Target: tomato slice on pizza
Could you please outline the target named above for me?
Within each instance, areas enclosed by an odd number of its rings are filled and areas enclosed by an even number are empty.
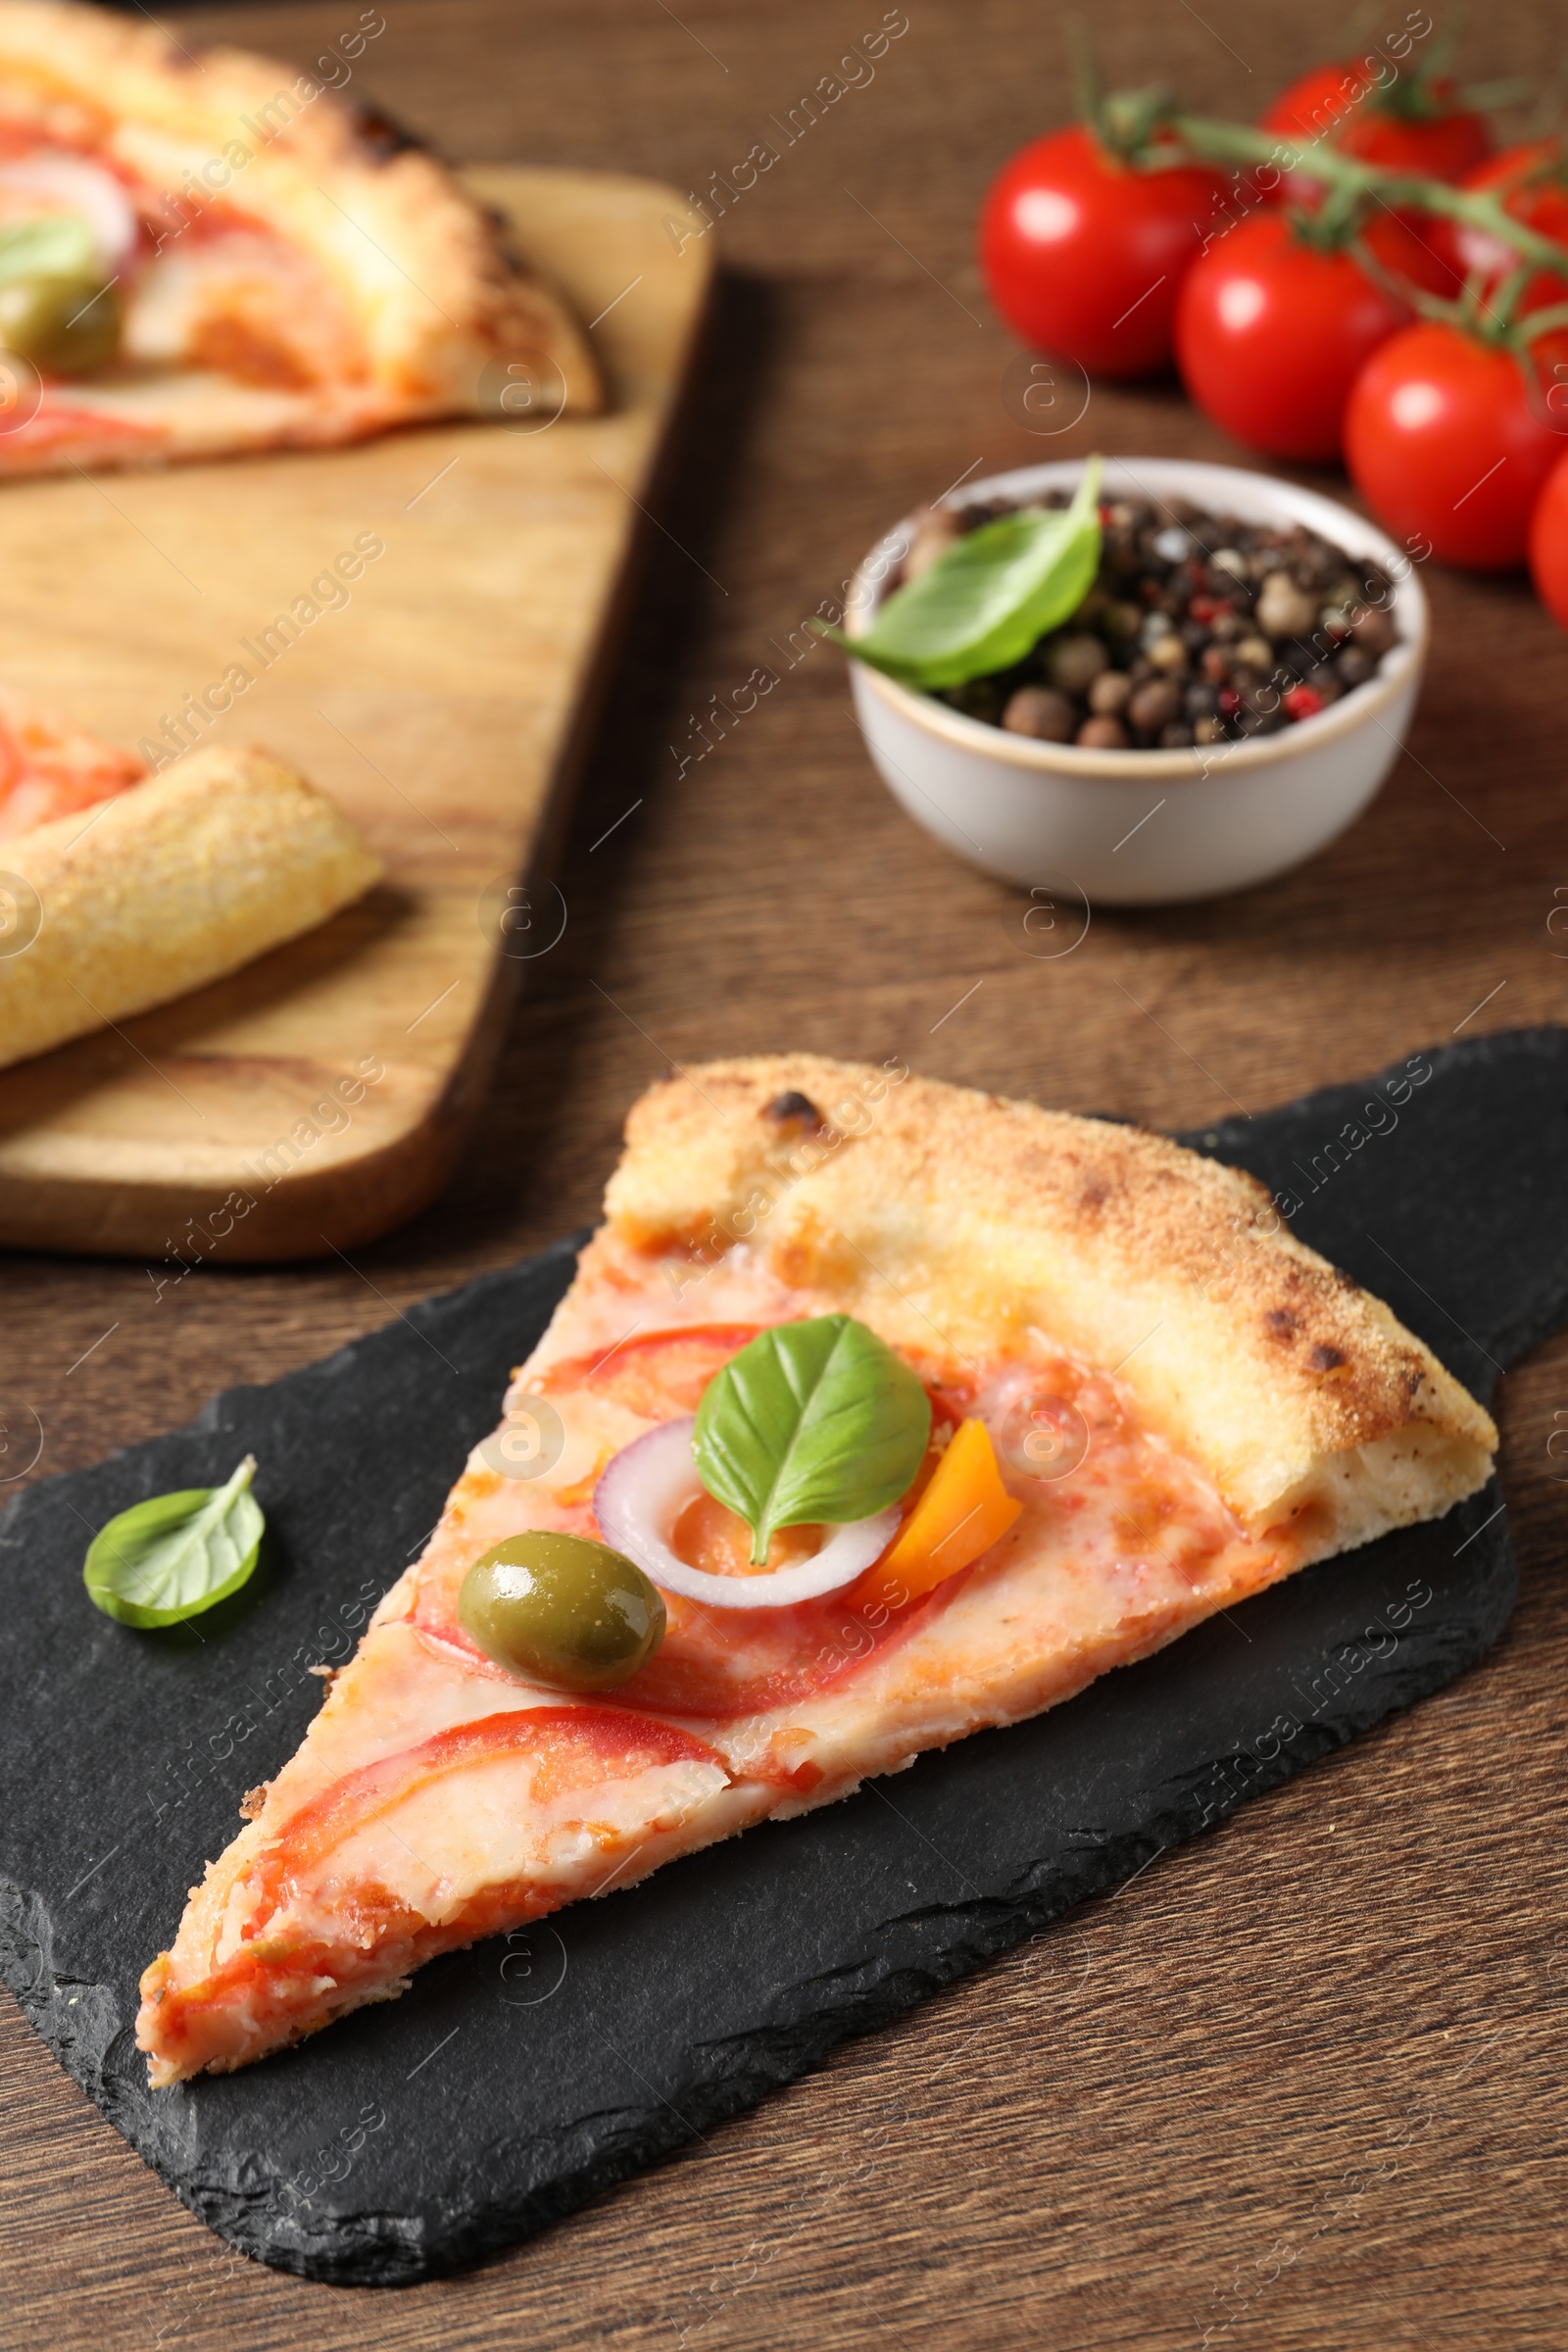
[[[800,1057],[703,1066],[654,1089],[634,1109],[602,1227],[541,1344],[514,1377],[501,1428],[474,1451],[422,1556],[393,1583],[293,1758],[247,1801],[249,1822],[194,1891],[172,1945],[146,1970],[137,2034],[155,2085],[245,2064],[368,2001],[395,1996],[423,1959],[613,1887],[763,1818],[830,1801],[930,1747],[1036,1714],[1305,1564],[1446,1509],[1486,1483],[1496,1440],[1490,1418],[1385,1307],[1294,1240],[1255,1182],[1155,1136],[873,1069]]]
[[[15,690],[0,683],[0,843],[90,808],[142,782],[150,771],[137,755],[113,747],[38,706]]]
[[[602,399],[597,368],[565,304],[509,250],[502,227],[443,167],[309,75],[233,49],[191,54],[163,29],[67,0],[0,0],[0,474],[145,464],[355,440],[390,426],[445,416],[495,414],[521,374],[540,406],[592,413]]]

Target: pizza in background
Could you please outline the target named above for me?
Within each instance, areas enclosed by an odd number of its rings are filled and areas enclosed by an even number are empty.
[[[206,744],[155,777],[143,762],[0,684],[0,1070],[221,978],[325,920],[364,895],[382,876],[381,862],[331,800],[258,745]]]
[[[525,371],[541,403],[592,414],[603,388],[583,335],[560,297],[509,251],[503,226],[439,163],[294,68],[225,47],[193,54],[153,23],[130,23],[72,0],[0,0],[0,474],[150,464],[280,447],[344,443],[403,422],[493,412],[509,369]]]

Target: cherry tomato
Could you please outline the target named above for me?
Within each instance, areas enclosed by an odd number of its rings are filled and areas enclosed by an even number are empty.
[[[1565,447],[1564,438],[1550,427],[1543,383],[1531,384],[1518,359],[1446,323],[1421,321],[1403,329],[1374,352],[1353,387],[1345,419],[1346,459],[1351,477],[1385,527],[1410,547],[1467,568],[1494,570],[1515,567],[1524,562],[1531,512],[1543,483]],[[1538,353],[1536,367],[1549,378],[1552,352]]]
[[[1212,245],[1189,272],[1182,289],[1175,331],[1179,366],[1190,394],[1211,418],[1237,437],[1276,457],[1305,461],[1330,461],[1339,453],[1342,417],[1351,385],[1371,353],[1408,318],[1342,252],[1328,253],[1305,242],[1280,213],[1255,213]]]
[[[1531,516],[1528,551],[1531,570],[1537,592],[1562,627],[1568,630],[1568,450],[1547,476]]]
[[[1561,140],[1550,139],[1517,146],[1490,159],[1466,175],[1460,184],[1467,190],[1494,194],[1512,217],[1541,234],[1564,244],[1564,272],[1560,275],[1544,269],[1529,278],[1519,300],[1521,312],[1568,302],[1568,192]],[[1521,256],[1501,238],[1470,222],[1442,223],[1447,231],[1458,276],[1479,272],[1485,293],[1489,293],[1518,266]]]
[[[1010,327],[1030,345],[1069,357],[1096,372],[1123,378],[1147,374],[1169,363],[1173,313],[1180,284],[1224,193],[1222,175],[1200,166],[1138,171],[1107,151],[1080,124],[1032,142],[1012,157],[995,180],[984,203],[979,229],[981,266],[992,300]]]
[[[1295,82],[1275,100],[1261,119],[1261,127],[1302,141],[1328,135],[1345,154],[1383,169],[1456,181],[1491,153],[1491,138],[1484,117],[1459,105],[1456,84],[1446,76],[1408,75],[1382,84],[1360,59],[1318,67]]]
[[[1397,278],[1452,301],[1463,291],[1464,273],[1456,259],[1448,223],[1433,216],[1399,211],[1375,203],[1363,220],[1360,233],[1378,262]]]
[[[1360,59],[1317,69],[1289,87],[1264,115],[1261,126],[1284,136],[1307,140],[1329,137],[1343,153],[1375,166],[1447,180],[1456,179],[1490,153],[1490,135],[1482,117],[1453,106],[1454,84],[1441,77],[1411,78],[1383,85]],[[1452,299],[1464,281],[1446,223],[1432,216],[1371,205],[1362,228],[1366,241],[1385,268],[1424,289]],[[1284,174],[1279,193],[1315,209],[1325,196],[1324,184],[1305,171]]]

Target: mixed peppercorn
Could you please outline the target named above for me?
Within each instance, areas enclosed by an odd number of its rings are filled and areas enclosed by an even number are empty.
[[[1386,571],[1298,525],[1280,529],[1185,505],[1118,500],[1102,508],[1102,554],[1096,584],[1067,624],[1044,637],[1014,667],[944,691],[939,698],[970,716],[1036,739],[1108,750],[1200,746],[1275,732],[1314,715],[1371,677],[1398,636],[1390,610],[1394,587]],[[914,577],[953,538],[1012,510],[1012,502],[996,501],[932,515],[912,547],[904,577]],[[1065,506],[1060,492],[1039,503]]]

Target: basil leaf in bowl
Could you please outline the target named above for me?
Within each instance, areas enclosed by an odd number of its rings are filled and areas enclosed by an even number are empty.
[[[206,1611],[243,1587],[256,1566],[266,1520],[250,1490],[257,1462],[247,1454],[223,1487],[181,1491],[150,1498],[117,1515],[97,1534],[87,1551],[83,1574],[89,1595],[98,1609],[121,1622],[143,1630],[172,1626]]]
[[[853,657],[918,690],[940,690],[1011,667],[1077,610],[1097,578],[1102,539],[1098,505],[1102,464],[1098,457],[1090,461],[1069,508],[1053,510],[1019,509],[961,535],[919,578],[892,592],[865,632],[854,639],[819,622],[818,629]]]
[[[840,1314],[773,1326],[748,1345],[710,1381],[701,1400],[692,1441],[692,1456],[705,1488],[753,1528],[753,1564],[764,1563],[774,1531],[808,1522],[842,1524],[870,1517],[904,1495],[915,1478],[929,1440],[931,1407],[921,1382],[874,1333],[851,1316]]]

